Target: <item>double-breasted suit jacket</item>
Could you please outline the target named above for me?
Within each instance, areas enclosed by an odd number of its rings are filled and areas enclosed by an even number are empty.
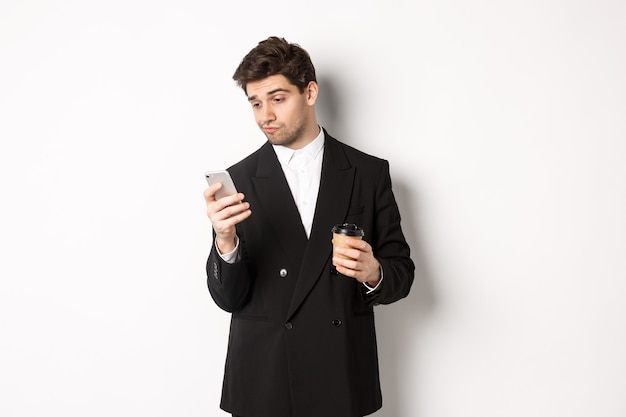
[[[287,182],[272,146],[268,143],[246,158],[228,169],[239,191],[244,193],[252,211],[252,216],[238,225],[240,259],[232,264],[224,262],[213,247],[207,262],[208,285],[212,298],[221,309],[232,313],[221,403],[223,410],[247,417],[357,417],[372,413],[382,406],[373,307],[378,303],[387,304],[407,296],[413,281],[414,267],[400,224],[400,215],[392,192],[388,162],[363,153],[338,141],[326,134],[320,186],[311,233],[308,239]],[[381,265],[384,278],[377,290],[367,295],[367,289],[356,280],[336,273],[332,267],[332,226],[347,222],[357,224],[365,230],[365,237]]]

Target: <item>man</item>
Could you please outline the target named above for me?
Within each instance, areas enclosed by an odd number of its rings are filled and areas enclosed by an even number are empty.
[[[208,285],[212,298],[220,308],[232,313],[221,404],[222,409],[241,417],[360,417],[373,413],[382,406],[373,310],[375,304],[388,304],[407,296],[413,281],[414,267],[400,224],[400,215],[392,192],[388,162],[365,154],[334,139],[318,125],[315,110],[318,88],[313,65],[307,52],[297,45],[274,36],[261,42],[244,57],[233,77],[246,94],[256,120],[268,141],[255,152],[228,169],[240,194],[216,199],[215,194],[222,184],[211,185],[204,193],[214,238],[207,264]],[[356,224],[365,230],[364,239],[348,239],[349,248],[337,250],[348,259],[332,258],[332,226],[344,223]]]

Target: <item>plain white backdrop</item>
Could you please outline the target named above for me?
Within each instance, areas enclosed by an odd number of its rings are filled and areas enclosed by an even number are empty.
[[[243,94],[230,79],[241,58],[262,39],[277,34],[308,49],[317,68],[320,87],[319,117],[331,134],[360,149],[388,159],[405,231],[419,269],[411,295],[394,305],[376,307],[384,403],[376,417],[623,417],[626,413],[626,93],[626,4],[622,1],[396,1],[236,2],[116,0],[106,2],[5,0],[0,4],[0,251],[0,415],[8,417],[41,416],[226,416],[218,407],[229,317],[213,304],[206,289],[204,264],[211,238],[203,203],[204,170],[227,167],[264,143]]]

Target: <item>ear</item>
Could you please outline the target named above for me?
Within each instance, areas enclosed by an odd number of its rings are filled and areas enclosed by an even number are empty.
[[[304,92],[306,94],[307,102],[310,105],[314,105],[316,101],[318,94],[318,86],[316,82],[314,81],[310,81]]]

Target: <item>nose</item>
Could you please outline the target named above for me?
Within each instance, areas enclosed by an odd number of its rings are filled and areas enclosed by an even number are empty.
[[[264,106],[261,112],[260,116],[262,124],[266,124],[267,123],[275,120],[275,115],[273,111],[270,107],[271,106]]]

